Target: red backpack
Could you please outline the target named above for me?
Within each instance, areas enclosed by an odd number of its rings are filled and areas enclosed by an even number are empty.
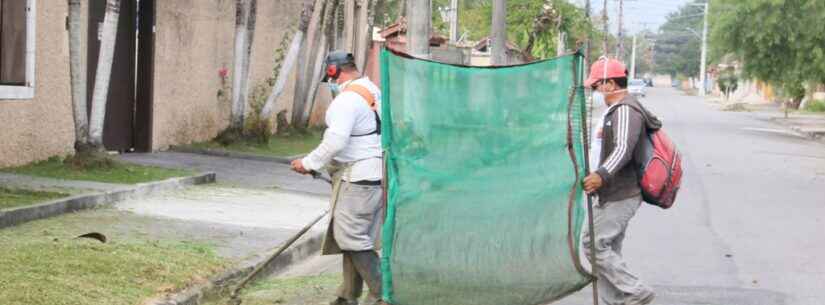
[[[664,209],[670,208],[674,203],[678,191],[680,187],[683,171],[681,163],[682,159],[680,154],[671,140],[662,129],[648,132],[648,139],[642,147],[645,151],[642,153],[643,157],[640,163],[640,176],[639,183],[642,193],[644,201]]]
[[[654,130],[647,129],[647,139],[643,139],[642,151],[637,154],[638,158],[636,161],[640,166],[640,172],[639,183],[644,201],[648,203],[659,207],[663,209],[668,209],[674,204],[678,190],[679,190],[683,173],[681,155],[672,141],[662,129]],[[643,115],[647,112],[637,108]],[[627,105],[635,108],[633,105]]]

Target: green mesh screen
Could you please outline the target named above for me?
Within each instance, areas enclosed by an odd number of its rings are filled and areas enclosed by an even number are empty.
[[[395,305],[499,305],[540,304],[555,300],[584,287],[591,280],[578,262],[579,238],[586,213],[580,182],[585,171],[581,126],[584,115],[583,91],[578,85],[581,78],[581,56],[574,55],[518,66],[494,68],[462,67],[403,57],[386,50],[381,55],[383,102],[382,140],[386,153],[388,206],[383,239],[382,269],[384,278],[384,298]]]

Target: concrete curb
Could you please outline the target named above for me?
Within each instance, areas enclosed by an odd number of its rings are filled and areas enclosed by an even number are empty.
[[[236,284],[242,280],[256,267],[262,264],[266,264],[261,271],[253,280],[254,281],[264,277],[282,272],[286,267],[315,255],[320,251],[324,235],[323,231],[309,231],[306,236],[302,237],[294,244],[273,261],[266,262],[270,255],[245,261],[225,272],[212,278],[208,282],[195,285],[175,294],[171,294],[141,303],[145,305],[199,305],[208,300],[222,297],[227,297]]]
[[[280,157],[270,156],[265,156],[253,154],[228,151],[219,149],[201,149],[188,147],[174,146],[169,149],[170,151],[177,152],[188,153],[231,158],[248,160],[270,162],[288,164],[295,159],[302,158],[307,154],[301,154],[293,156]]]
[[[216,177],[215,173],[210,172],[188,177],[174,178],[161,181],[138,184],[132,187],[122,187],[110,191],[71,196],[31,206],[27,206],[4,210],[0,210],[0,229],[21,224],[30,221],[46,218],[76,211],[109,205],[124,200],[141,198],[165,191],[170,190],[180,189],[186,186],[213,183]]]

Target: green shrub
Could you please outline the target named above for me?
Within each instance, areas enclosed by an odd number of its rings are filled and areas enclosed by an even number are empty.
[[[804,110],[806,111],[813,112],[825,112],[825,101],[818,100],[814,100],[807,103]]]

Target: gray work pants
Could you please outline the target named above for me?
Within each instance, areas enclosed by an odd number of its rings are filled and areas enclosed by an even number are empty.
[[[337,296],[350,301],[357,300],[361,296],[363,288],[364,281],[369,288],[369,300],[379,300],[381,296],[381,280],[380,261],[378,255],[371,249],[366,251],[343,251],[343,281],[338,290]]]
[[[602,304],[609,305],[625,305],[627,300],[649,292],[651,288],[642,283],[639,278],[630,271],[622,257],[622,245],[627,227],[630,220],[635,214],[641,203],[641,199],[639,196],[619,201],[605,202],[594,205],[593,212],[595,239],[595,248],[598,271],[598,291]],[[584,247],[587,258],[591,259],[591,248],[589,231],[584,233]]]

